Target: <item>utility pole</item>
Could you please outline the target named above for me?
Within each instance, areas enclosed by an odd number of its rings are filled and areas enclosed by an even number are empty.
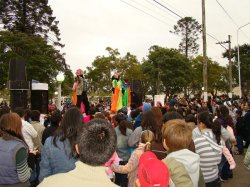
[[[229,49],[229,58],[228,56],[229,60],[229,98],[232,98],[232,68],[231,53],[231,37],[232,36],[228,35]]]
[[[228,72],[229,70],[229,94],[228,92],[229,98],[232,98],[232,69],[231,54],[231,37],[232,36],[228,35],[228,41],[221,42],[215,43],[218,44],[223,44],[228,43],[229,45],[228,51],[229,67]]]
[[[206,35],[206,27],[205,10],[205,0],[202,0],[202,30],[203,46],[203,85],[204,89],[203,94],[205,103],[207,100],[207,86],[208,88],[207,79],[207,52]]]

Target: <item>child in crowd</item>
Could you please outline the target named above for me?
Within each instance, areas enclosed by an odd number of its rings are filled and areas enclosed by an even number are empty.
[[[128,187],[134,187],[135,182],[137,178],[139,160],[143,152],[148,151],[149,151],[154,140],[155,139],[154,134],[153,132],[149,130],[142,131],[140,143],[138,147],[132,154],[126,165],[118,165],[112,164],[111,167],[114,172],[121,173],[125,174],[128,173]]]
[[[153,186],[164,187],[168,187],[170,179],[170,174],[167,166],[163,162],[159,160],[153,152],[149,151],[147,151],[141,155],[141,157],[139,161],[138,175],[138,179],[136,181],[135,186],[138,187],[149,187]]]
[[[165,148],[169,153],[164,160],[170,168],[171,178],[175,186],[179,186],[179,184],[185,184],[185,186],[189,186],[198,187],[199,180],[200,174],[201,176],[200,169],[200,159],[199,155],[187,149],[192,141],[192,132],[190,127],[186,124],[184,120],[178,119],[173,119],[175,120],[170,120],[166,123],[164,125],[162,129],[163,139],[163,144]],[[176,170],[175,165],[170,163],[173,159],[182,164],[186,169],[179,172],[180,177],[176,177],[172,171]],[[188,179],[191,178],[191,181]],[[187,180],[187,183],[184,181]]]

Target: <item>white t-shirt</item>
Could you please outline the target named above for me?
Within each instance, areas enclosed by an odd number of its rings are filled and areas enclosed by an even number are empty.
[[[26,121],[22,119],[22,132],[24,139],[28,146],[30,151],[33,151],[34,149],[34,144],[32,138],[36,138],[37,137],[37,133],[36,131],[31,124]]]

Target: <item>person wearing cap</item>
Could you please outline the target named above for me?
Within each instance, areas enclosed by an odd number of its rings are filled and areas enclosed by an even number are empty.
[[[135,186],[138,187],[153,187],[151,186],[160,187],[167,187],[169,186],[170,178],[170,173],[166,164],[159,160],[153,152],[149,151],[147,151],[141,155],[139,162],[138,174],[138,178],[136,181]]]

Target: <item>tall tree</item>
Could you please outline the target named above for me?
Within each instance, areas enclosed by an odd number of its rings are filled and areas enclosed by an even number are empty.
[[[135,56],[128,52],[124,57],[121,57],[119,52],[117,49],[113,49],[109,47],[105,48],[109,52],[109,56],[97,56],[93,63],[91,67],[87,67],[87,73],[86,77],[88,80],[90,84],[90,90],[92,93],[96,93],[100,94],[109,95],[111,94],[112,85],[111,80],[112,73],[116,72],[120,73],[122,78],[126,79],[130,82],[133,79],[137,79],[141,80],[143,75],[141,69],[141,64],[140,64]]]
[[[53,12],[51,8],[48,4],[48,0],[35,0],[37,1],[31,0],[1,0],[0,7],[0,19],[4,25],[4,28],[12,32],[20,32],[25,33],[29,35],[42,36],[40,37],[45,38],[54,45],[64,47],[60,42],[60,33],[57,25],[59,23],[56,19],[52,14]]]
[[[6,31],[0,33],[0,72],[1,74],[0,79],[0,83],[6,83],[7,81],[8,63],[11,58],[19,58],[23,59],[26,63],[27,79],[29,80],[33,79],[38,80],[41,82],[45,82],[51,84],[55,81],[55,78],[59,71],[65,72],[69,69],[67,65],[63,56],[52,46],[47,44],[47,43],[44,39],[40,37],[30,36],[26,34],[22,33],[13,33]],[[0,89],[3,88],[3,84],[0,84]]]
[[[147,58],[142,65],[142,68],[146,78],[149,83],[148,88],[150,88],[153,95],[158,94],[164,92],[168,95],[174,95],[172,94],[183,92],[183,90],[188,83],[191,78],[190,62],[184,55],[180,54],[179,50],[165,48],[157,46],[152,46],[149,50],[149,54]]]
[[[240,63],[241,77],[242,93],[247,96],[250,90],[250,44],[244,44],[239,47],[240,55]],[[233,65],[232,69],[233,83],[237,83],[235,84],[232,85],[238,86],[239,79],[238,78],[238,63],[237,59],[238,59],[237,47],[234,47],[232,50],[232,61]],[[228,58],[228,51],[227,51],[223,53],[223,57],[226,58]]]
[[[209,77],[208,86],[208,92],[209,92],[213,94],[217,94],[218,91],[222,91],[222,92],[230,90],[229,89],[228,78],[228,74],[226,68],[221,66],[216,62],[211,59],[208,59],[208,79]],[[198,56],[194,59],[192,59],[192,75],[190,83],[190,90],[191,88],[193,94],[201,94],[203,85],[202,80],[203,63],[202,62],[203,57],[202,56]]]
[[[175,26],[174,24],[174,30],[169,32],[179,35],[182,38],[180,43],[179,46],[179,50],[183,53],[184,53],[187,58],[188,58],[192,55],[197,53],[199,49],[199,45],[197,42],[198,39],[201,32],[201,26],[194,18],[190,17],[186,17],[179,20]]]

